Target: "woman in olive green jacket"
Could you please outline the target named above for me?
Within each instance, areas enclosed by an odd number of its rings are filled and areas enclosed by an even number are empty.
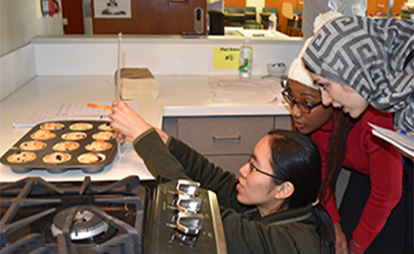
[[[155,176],[160,175],[175,179],[181,179],[185,178],[200,182],[203,188],[212,190],[217,194],[221,208],[221,214],[229,253],[334,253],[333,227],[329,217],[324,209],[318,204],[317,195],[321,178],[321,164],[318,150],[314,143],[307,137],[298,133],[280,130],[271,131],[258,142],[253,151],[249,162],[240,168],[241,177],[237,180],[234,174],[224,171],[220,167],[216,167],[200,154],[180,141],[151,126],[123,102],[115,101],[110,116],[113,128],[117,131],[117,139],[122,142],[125,137],[134,138],[134,147],[136,151],[144,161],[147,167]]]

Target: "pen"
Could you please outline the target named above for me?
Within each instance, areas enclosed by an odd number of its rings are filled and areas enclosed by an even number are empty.
[[[112,110],[112,107],[108,106],[98,105],[99,104],[86,103],[86,106],[91,107],[103,109],[110,110]]]

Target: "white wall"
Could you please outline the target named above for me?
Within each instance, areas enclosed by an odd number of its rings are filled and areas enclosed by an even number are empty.
[[[35,64],[33,46],[30,44],[28,44],[0,58],[0,64],[1,68],[0,77],[0,101],[7,97],[20,87],[36,76],[36,68]]]
[[[38,11],[37,4],[40,0],[0,0],[0,56],[3,56],[27,44],[31,38],[37,35],[57,35],[61,33],[61,30],[59,26],[58,15],[54,15],[53,17],[38,18]]]
[[[37,75],[34,62],[34,53],[32,45],[29,44],[30,39],[37,35],[57,35],[61,34],[61,29],[58,15],[44,17],[38,16],[38,6],[39,0],[0,0],[0,66],[1,70],[0,75],[0,101]]]
[[[230,40],[220,39],[189,39],[151,37],[149,38],[122,38],[121,56],[122,66],[127,67],[147,67],[156,75],[237,75],[237,69],[213,69],[214,47],[240,47],[244,38]],[[37,38],[32,41],[34,49],[37,75],[113,75],[117,67],[117,36],[103,38],[59,38],[55,39],[49,38]],[[303,45],[303,40],[290,41],[264,40],[252,40],[253,54],[253,75],[267,75],[267,63],[283,62],[288,66],[298,54]]]

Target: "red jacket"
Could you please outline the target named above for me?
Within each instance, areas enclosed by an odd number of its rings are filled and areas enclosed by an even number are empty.
[[[402,192],[402,184],[403,168],[401,154],[390,144],[373,135],[371,131],[373,129],[367,124],[370,123],[389,129],[393,129],[393,122],[391,114],[379,111],[369,106],[350,132],[347,141],[347,150],[343,165],[361,173],[369,176],[371,185],[371,192],[358,224],[353,234],[353,239],[364,247],[368,247],[383,227],[391,211],[401,198]],[[319,148],[322,160],[322,180],[325,175],[327,159],[327,150],[328,140],[332,130],[332,123],[328,123],[312,134],[312,138]],[[324,205],[332,219],[333,223],[340,222],[340,216],[336,204],[336,197],[332,196]]]

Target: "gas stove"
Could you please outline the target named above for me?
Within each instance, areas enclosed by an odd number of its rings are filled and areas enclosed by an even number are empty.
[[[85,177],[83,182],[49,182],[37,177],[26,178],[16,182],[0,184],[0,218],[0,253],[144,253],[226,253],[226,244],[216,196],[213,192],[202,189],[197,182],[185,180],[172,181],[161,177],[155,181],[141,181],[134,175],[118,181],[91,181],[90,177]]]

